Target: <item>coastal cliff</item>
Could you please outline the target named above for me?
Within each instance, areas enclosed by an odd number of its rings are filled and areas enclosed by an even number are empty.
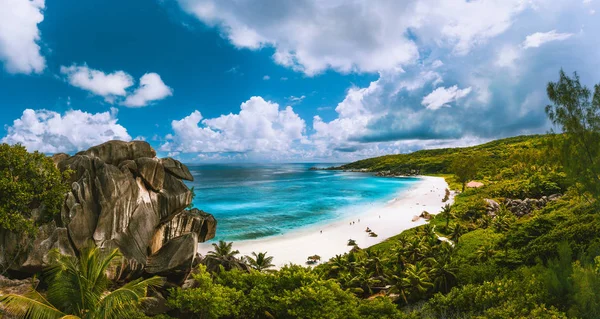
[[[39,225],[37,234],[33,240],[24,235],[19,235],[6,231],[0,232],[0,265],[12,273],[25,275],[39,272],[48,262],[48,252],[56,248],[63,254],[75,255],[86,245],[91,244],[104,249],[118,248],[125,259],[115,274],[116,279],[130,279],[149,274],[160,274],[176,281],[184,277],[190,270],[196,258],[197,243],[214,238],[217,222],[213,216],[197,209],[187,210],[194,196],[182,180],[194,180],[188,168],[178,161],[171,158],[159,159],[150,145],[142,141],[125,142],[119,141],[110,141],[74,155],[57,154],[52,157],[55,164],[62,172],[69,171],[70,190],[65,196],[60,215],[49,222]]]

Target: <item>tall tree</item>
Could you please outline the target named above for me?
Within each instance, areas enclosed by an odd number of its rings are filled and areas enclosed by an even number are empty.
[[[451,205],[447,204],[442,207],[441,215],[442,214],[445,218],[446,222],[445,226],[447,230],[450,220],[451,219],[455,217],[452,210]]]
[[[456,177],[456,178],[462,185],[462,192],[464,192],[467,183],[472,180],[477,176],[478,162],[477,158],[472,155],[461,155],[463,156],[456,157],[452,163],[451,168],[452,171]]]
[[[20,318],[57,319],[61,318],[76,319],[112,319],[128,317],[141,306],[149,288],[155,288],[163,285],[163,279],[159,277],[154,277],[147,279],[139,279],[132,281],[117,289],[110,291],[111,282],[107,276],[108,268],[121,256],[116,249],[106,254],[95,248],[84,248],[79,257],[66,256],[53,252],[54,256],[52,264],[46,271],[49,286],[45,297],[33,289],[25,295],[18,295],[10,294],[0,298],[0,302],[7,314]]]
[[[546,106],[546,112],[550,120],[563,132],[554,143],[559,151],[559,157],[563,166],[569,177],[583,187],[584,191],[588,192],[596,198],[600,198],[600,142],[600,94],[600,84],[594,85],[594,94],[585,86],[581,85],[579,76],[575,72],[571,78],[561,70],[558,82],[548,82],[547,91],[548,97],[553,104]]]

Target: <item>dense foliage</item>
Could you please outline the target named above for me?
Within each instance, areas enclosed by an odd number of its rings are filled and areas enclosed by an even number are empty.
[[[237,269],[229,271],[221,271],[212,275],[207,271],[205,266],[201,265],[193,276],[198,285],[194,288],[189,289],[173,288],[169,304],[183,313],[180,317],[209,319],[216,318],[337,318],[401,318],[401,313],[389,298],[380,297],[373,300],[362,300],[348,290],[344,290],[337,282],[325,279],[311,269],[296,265],[286,266],[275,273],[263,273],[256,271],[247,272]]]
[[[30,153],[21,145],[0,144],[0,228],[17,233],[34,233],[36,223],[43,223],[49,221],[59,212],[64,199],[64,195],[68,190],[68,186],[64,182],[63,176],[55,166],[52,160],[41,153],[37,152]]]
[[[147,279],[137,279],[113,290],[110,289],[113,284],[107,276],[109,268],[117,262],[120,255],[116,249],[106,253],[90,245],[81,251],[79,258],[61,255],[55,250],[52,254],[53,259],[45,273],[48,288],[44,295],[32,288],[30,292],[23,296],[10,294],[0,298],[0,302],[5,313],[20,318],[38,318],[57,319],[61,318],[78,319],[106,319],[129,318],[135,317],[135,312],[146,297],[149,288],[155,288],[161,286],[164,281],[159,277],[154,277]]]

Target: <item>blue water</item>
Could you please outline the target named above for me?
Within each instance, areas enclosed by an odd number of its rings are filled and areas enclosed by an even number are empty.
[[[418,178],[384,178],[365,173],[308,170],[313,166],[326,167],[332,164],[281,164],[263,165],[249,164],[247,165],[187,165],[196,180],[186,183],[195,190],[194,206],[214,215],[218,221],[217,234],[214,240],[238,241],[278,235],[305,227],[327,223],[349,217],[375,205],[380,205],[393,198],[403,189],[408,189]]]

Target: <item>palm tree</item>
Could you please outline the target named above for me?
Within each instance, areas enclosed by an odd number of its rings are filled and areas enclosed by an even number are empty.
[[[450,229],[450,233],[451,235],[450,239],[457,245],[460,237],[464,232],[464,228],[459,223],[455,223]]]
[[[366,262],[366,268],[376,276],[382,276],[383,274],[383,268],[384,268],[383,264],[385,263],[386,259],[379,253],[374,251],[368,250],[366,250],[366,256],[365,254]]]
[[[428,240],[433,239],[435,243],[436,240],[437,242],[437,235],[435,232],[435,225],[429,223],[424,225],[423,225],[420,230],[420,234],[426,238]]]
[[[421,237],[415,236],[411,242],[409,242],[406,248],[406,251],[412,262],[413,263],[414,263],[420,258],[424,257],[427,253],[429,249],[429,248],[426,243],[423,239],[423,237]]]
[[[485,262],[492,258],[495,254],[496,253],[492,246],[493,245],[486,244],[484,245],[479,246],[475,253],[476,256],[479,261],[484,262]]]
[[[430,281],[429,272],[429,268],[426,267],[423,262],[420,261],[415,264],[408,264],[404,272],[404,276],[402,280],[405,286],[410,288],[414,295],[419,296],[424,294],[434,284]]]
[[[204,263],[207,267],[208,270],[213,272],[218,270],[222,265],[225,270],[230,270],[235,268],[240,269],[244,269],[243,262],[235,256],[239,255],[239,251],[232,248],[233,242],[228,243],[222,240],[217,243],[213,243],[214,250],[208,252],[206,258],[204,259]]]
[[[24,295],[9,294],[0,298],[0,302],[7,314],[19,318],[56,319],[78,319],[123,318],[140,309],[141,303],[147,299],[146,295],[149,288],[157,288],[163,284],[163,279],[159,277],[154,277],[144,280],[140,278],[112,291],[108,291],[111,282],[107,275],[110,268],[121,255],[116,249],[107,254],[96,248],[91,246],[82,250],[79,258],[61,255],[56,251],[50,252],[53,259],[50,267],[44,272],[49,285],[45,296],[38,292],[32,287],[31,291]]]
[[[408,288],[403,280],[403,276],[399,275],[395,273],[391,273],[386,275],[386,277],[391,286],[388,293],[391,294],[397,294],[402,297],[402,298],[407,305],[408,303]]]
[[[267,256],[267,252],[261,252],[257,254],[256,252],[252,252],[252,256],[246,256],[246,260],[247,260],[251,268],[252,268],[260,272],[266,271],[268,272],[273,270],[267,268],[271,268],[275,266],[272,262],[273,260],[273,256]]]
[[[434,258],[430,258],[429,260],[431,267],[430,272],[434,280],[434,285],[437,291],[441,291],[444,293],[448,293],[450,285],[454,282],[458,268],[453,262],[452,256],[450,251],[445,251]]]
[[[449,222],[451,218],[455,218],[455,216],[452,211],[451,206],[450,204],[447,204],[442,207],[442,211],[441,212],[446,219],[446,229],[448,228]]]

